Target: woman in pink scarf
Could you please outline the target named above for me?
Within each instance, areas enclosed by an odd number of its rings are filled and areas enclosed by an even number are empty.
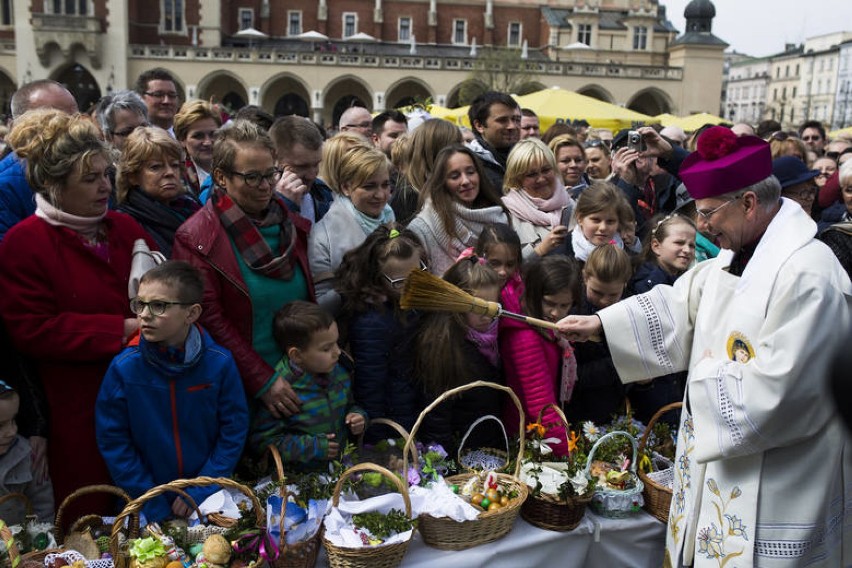
[[[542,257],[560,250],[570,243],[568,239],[574,204],[563,183],[552,151],[538,139],[528,138],[517,143],[508,156],[504,184],[502,201],[511,214],[513,227],[520,237],[524,259]]]

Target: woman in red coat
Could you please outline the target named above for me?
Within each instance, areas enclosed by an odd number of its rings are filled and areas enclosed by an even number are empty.
[[[215,186],[206,205],[186,221],[177,232],[173,248],[173,258],[187,261],[201,270],[205,283],[201,323],[218,343],[230,350],[236,362],[248,396],[260,400],[275,417],[297,413],[301,401],[290,386],[273,369],[283,355],[273,336],[273,316],[283,305],[295,300],[315,301],[311,275],[307,261],[307,235],[310,225],[308,221],[290,212],[274,188],[282,173],[276,166],[274,144],[265,131],[248,121],[236,120],[220,131],[214,144],[212,170]]]
[[[57,503],[81,486],[111,481],[96,445],[94,423],[95,400],[108,365],[138,326],[129,309],[127,291],[134,240],[144,237],[153,248],[154,244],[142,229],[131,217],[107,210],[111,190],[109,153],[89,118],[48,109],[30,111],[17,120],[8,139],[20,157],[26,160],[26,176],[35,193],[37,212],[11,229],[0,245],[0,313],[17,349],[35,362],[44,387],[50,414],[48,461]]]

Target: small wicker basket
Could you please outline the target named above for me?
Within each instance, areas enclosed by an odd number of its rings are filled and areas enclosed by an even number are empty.
[[[87,495],[100,494],[108,494],[113,495],[123,500],[125,505],[131,501],[131,497],[123,490],[115,486],[102,484],[83,487],[73,492],[66,497],[57,509],[55,521],[55,540],[61,546],[64,542],[66,534],[64,526],[66,512],[72,503]],[[87,529],[93,529],[97,527],[108,527],[100,515],[86,515],[76,520],[68,529],[68,533],[83,532]],[[134,516],[129,520],[138,526],[138,516]]]
[[[637,451],[637,444],[635,438],[627,432],[621,431],[613,431],[603,436],[597,440],[589,453],[585,471],[585,476],[590,477],[590,469],[594,459],[594,454],[604,441],[620,436],[625,437],[630,441],[632,448],[632,459],[630,467],[631,474],[635,479],[635,485],[631,488],[622,490],[603,487],[598,483],[590,505],[594,512],[602,516],[610,518],[627,518],[640,510],[644,501],[642,495],[644,485],[636,473]]]
[[[110,552],[113,558],[116,568],[124,568],[128,565],[127,550],[121,546],[120,537],[122,532],[125,519],[137,517],[148,500],[166,493],[194,487],[217,486],[238,490],[248,497],[252,505],[252,509],[255,513],[258,527],[265,527],[265,512],[251,489],[235,481],[225,478],[198,477],[193,479],[180,479],[153,488],[134,500],[130,501],[121,513],[117,516],[113,525],[110,543]],[[128,540],[137,537],[139,532],[138,525],[131,522],[127,532]]]
[[[338,546],[330,542],[323,533],[322,541],[326,549],[330,568],[393,568],[400,565],[414,535],[407,541],[382,546],[353,548]],[[333,507],[338,507],[344,481],[354,474],[362,472],[376,472],[391,481],[403,498],[406,516],[411,519],[412,509],[407,487],[398,476],[387,469],[376,464],[362,463],[345,470],[338,480],[334,489],[332,500]]]
[[[521,516],[529,523],[540,528],[561,532],[569,532],[578,526],[584,516],[586,508],[592,498],[592,494],[584,496],[573,496],[564,501],[555,496],[546,494],[534,495],[530,488],[530,495],[524,503],[521,509]],[[540,424],[546,409],[552,408],[560,418],[568,439],[570,435],[570,427],[567,419],[560,407],[553,403],[543,406],[536,421]]]
[[[279,494],[282,499],[282,508],[279,525],[280,534],[279,547],[279,555],[272,564],[272,568],[311,568],[315,566],[320,546],[320,541],[322,529],[318,530],[316,534],[308,540],[290,545],[286,544],[285,521],[284,510],[288,499],[287,486],[282,483],[279,489]],[[271,444],[268,449],[273,459],[279,480],[284,481],[285,479],[281,456],[276,446]]]
[[[672,488],[658,482],[640,469],[638,473],[640,479],[644,484],[644,509],[663,523],[667,523],[673,492]],[[638,451],[640,455],[644,452],[652,428],[661,417],[669,411],[683,407],[681,402],[675,402],[662,407],[650,419],[639,442]]]
[[[481,512],[477,519],[469,521],[456,521],[450,518],[422,515],[418,517],[419,529],[425,543],[435,548],[446,550],[462,550],[498,540],[509,533],[528,494],[527,486],[519,480],[520,466],[525,443],[522,435],[515,465],[514,474],[496,473],[500,482],[511,487],[518,492],[518,497],[505,507],[496,510]],[[524,433],[524,413],[520,401],[511,388],[486,381],[476,381],[471,383],[446,391],[422,411],[411,431],[411,435],[404,451],[404,460],[408,455],[408,446],[413,445],[418,431],[428,413],[444,401],[460,393],[480,387],[493,388],[507,393],[517,408],[519,417],[519,431]],[[447,483],[462,486],[477,473],[463,473],[446,478]]]

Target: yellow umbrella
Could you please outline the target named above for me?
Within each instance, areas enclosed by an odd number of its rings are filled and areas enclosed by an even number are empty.
[[[659,123],[658,119],[615,105],[573,92],[557,88],[551,88],[515,98],[522,107],[532,109],[539,117],[542,131],[546,131],[549,127],[558,122],[569,122],[576,119],[585,119],[592,127],[609,129],[615,131],[637,125]]]
[[[658,115],[657,114],[655,118],[659,119],[661,125],[664,127],[675,125],[679,125],[680,118],[674,115],[667,113],[662,114]]]
[[[723,118],[707,113],[699,113],[684,117],[673,117],[668,124],[663,118],[663,114],[656,117],[660,119],[661,123],[665,126],[679,126],[686,132],[692,132],[707,124],[715,124],[713,125],[726,124],[730,126],[731,122]]]
[[[838,137],[843,138],[852,138],[852,126],[836,130],[829,132],[829,138],[833,139]]]
[[[465,107],[454,109],[452,109],[438,105],[430,105],[429,110],[431,116],[447,120],[457,125],[467,125],[467,109],[470,107]]]

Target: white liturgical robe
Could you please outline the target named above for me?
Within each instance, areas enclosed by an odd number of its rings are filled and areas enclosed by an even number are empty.
[[[852,505],[852,469],[846,437],[825,384],[826,369],[850,325],[850,281],[829,249],[814,239],[816,225],[797,204],[785,198],[740,278],[727,271],[734,253],[723,250],[718,258],[700,264],[679,278],[673,287],[659,285],[646,294],[630,298],[599,312],[615,365],[624,383],[688,369],[689,375],[677,444],[672,505],[667,528],[666,566],[734,567],[852,566],[852,547],[846,504]]]

